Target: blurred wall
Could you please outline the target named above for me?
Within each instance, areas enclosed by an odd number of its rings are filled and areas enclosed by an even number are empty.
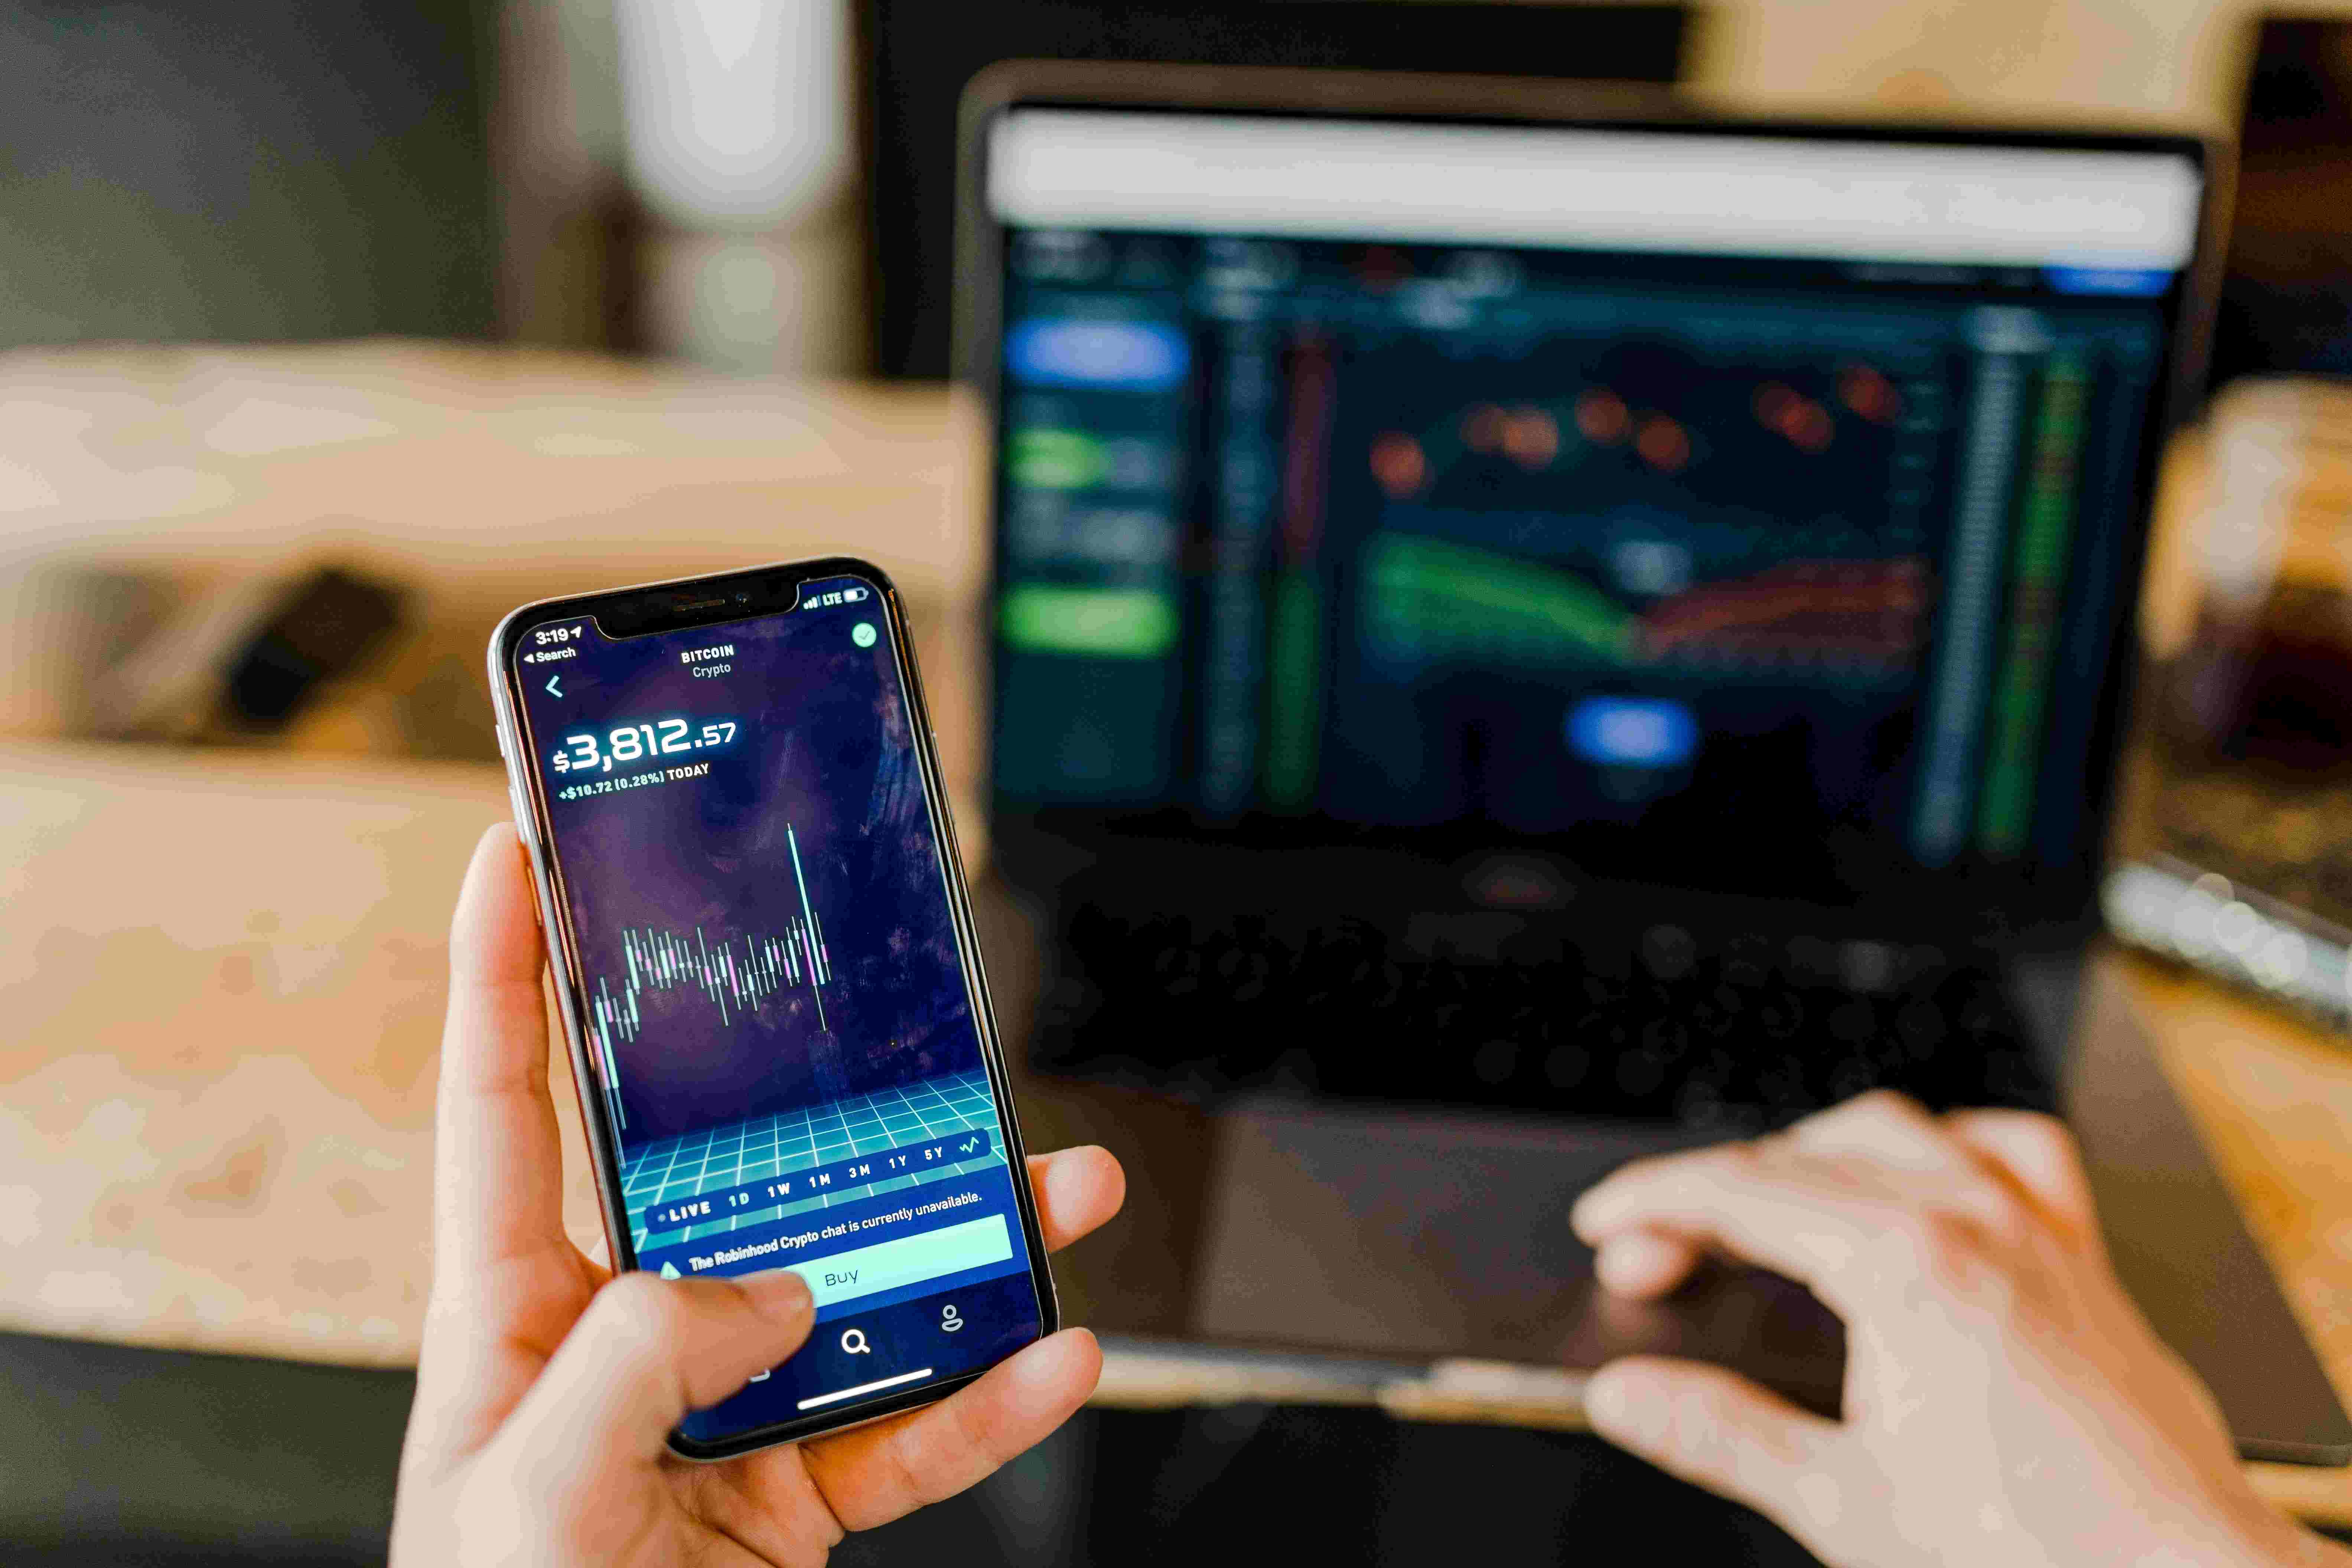
[[[0,9],[0,345],[100,338],[270,340],[391,331],[646,348],[731,363],[842,372],[856,368],[846,327],[863,308],[846,222],[835,217],[757,236],[697,237],[651,220],[625,181],[613,0],[21,0]],[[2249,53],[2252,7],[2215,0],[1704,0],[1688,69],[1701,89],[1748,103],[2019,113],[2126,111],[2230,123]],[[2297,12],[2352,16],[2352,0],[2309,0]],[[729,312],[792,318],[737,333]],[[779,4],[853,5],[859,0],[779,0]]]
[[[1870,103],[1932,111],[1938,107],[2013,113],[2104,110],[2196,118],[2221,129],[2233,121],[2259,6],[2231,0],[1885,0],[1860,5],[1846,0],[1707,0],[1708,17],[1691,62],[1696,84],[1737,100],[1763,103]],[[2352,16],[2352,0],[2294,0],[2295,14]]]
[[[0,8],[0,345],[98,339],[263,341],[385,332],[476,337],[492,330],[494,267],[484,114],[486,0],[114,0],[110,3],[19,0]]]
[[[491,153],[499,247],[499,316],[505,336],[537,344],[635,346],[627,272],[635,264],[622,245],[635,209],[620,175],[625,135],[612,0],[504,0],[497,5],[497,79],[490,103]]]

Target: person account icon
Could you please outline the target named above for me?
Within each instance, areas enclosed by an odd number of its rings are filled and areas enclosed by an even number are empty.
[[[946,1305],[943,1310],[940,1326],[943,1331],[953,1333],[965,1325],[955,1304],[950,1303]]]

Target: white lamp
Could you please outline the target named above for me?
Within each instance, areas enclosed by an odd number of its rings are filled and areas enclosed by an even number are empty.
[[[683,227],[766,231],[791,226],[830,206],[845,184],[851,161],[846,19],[844,0],[615,0],[629,173],[644,198],[662,216]]]

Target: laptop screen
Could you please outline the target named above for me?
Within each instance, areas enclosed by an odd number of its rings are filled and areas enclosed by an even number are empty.
[[[2112,705],[2103,700],[2137,560],[2147,471],[2201,200],[2200,166],[2186,152],[1671,130],[1587,129],[1018,107],[991,124],[984,195],[1002,242],[994,779],[999,819],[1199,842],[1541,847],[1591,875],[1845,903],[1885,899],[1946,871],[2002,886],[2090,861]]]

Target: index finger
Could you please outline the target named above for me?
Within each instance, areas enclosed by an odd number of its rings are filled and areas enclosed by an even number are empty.
[[[1100,1226],[1117,1213],[1124,1201],[1126,1176],[1117,1158],[1099,1146],[1087,1145],[1027,1157],[1026,1168],[1047,1250],[1058,1251]]]
[[[1868,1287],[1869,1271],[1860,1267],[1873,1245],[1893,1232],[1900,1216],[1900,1196],[1866,1181],[1864,1167],[1806,1155],[1783,1137],[1636,1161],[1612,1173],[1578,1199],[1570,1219],[1579,1237],[1593,1247],[1633,1231],[1662,1232],[1686,1244],[1710,1247],[1796,1279],[1841,1314],[1857,1306]]]
[[[478,844],[458,900],[452,928],[449,1001],[439,1073],[436,1148],[436,1281],[456,1284],[510,1258],[567,1244],[562,1222],[562,1151],[548,1081],[548,1035],[541,985],[543,949],[521,847],[510,825],[488,828]]]

